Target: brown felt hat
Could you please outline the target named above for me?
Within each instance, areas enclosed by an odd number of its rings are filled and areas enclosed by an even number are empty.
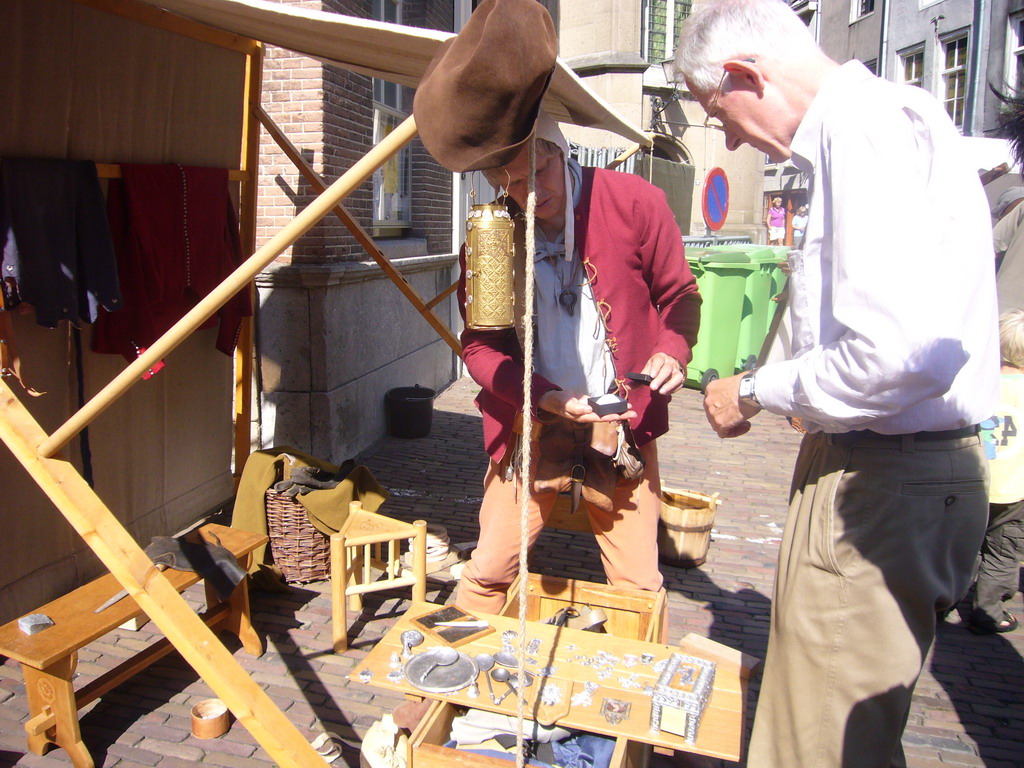
[[[442,44],[423,77],[414,98],[414,115],[421,140],[433,157],[443,166],[454,172],[488,169],[504,165],[515,157],[530,136],[555,65],[557,45],[553,22],[546,9],[536,0],[483,0],[458,35]]]

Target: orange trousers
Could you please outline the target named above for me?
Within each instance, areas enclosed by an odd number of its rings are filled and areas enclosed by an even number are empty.
[[[660,479],[656,444],[653,440],[639,449],[645,463],[644,475],[638,485],[621,484],[615,489],[611,514],[603,512],[581,500],[577,514],[588,514],[600,548],[603,567],[610,585],[655,591],[661,588],[662,576],[658,568],[657,533],[661,507]],[[521,503],[519,476],[507,481],[496,463],[491,462],[484,480],[484,494],[479,516],[480,532],[477,547],[463,572],[456,599],[456,606],[471,612],[497,614],[505,604],[507,590],[518,573]],[[531,549],[539,536],[554,504],[557,493],[532,494],[529,504],[528,538]],[[536,456],[539,449],[535,441],[531,455]]]

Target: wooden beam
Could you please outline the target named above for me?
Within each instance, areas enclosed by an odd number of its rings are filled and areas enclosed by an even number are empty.
[[[152,6],[130,0],[74,0],[80,4],[129,19],[146,25],[220,47],[246,54],[250,54],[257,42],[249,38],[220,30]]]
[[[187,661],[275,761],[284,766],[323,768],[323,760],[262,689],[251,678],[177,591],[68,461],[40,456],[35,447],[43,442],[45,433],[9,387],[0,380],[0,436],[33,479],[100,559]]]
[[[122,178],[122,173],[120,164],[106,163],[96,163],[97,175],[101,178]],[[229,181],[249,182],[253,176],[245,170],[228,169],[228,175]]]
[[[154,365],[172,351],[210,318],[239,291],[246,288],[256,275],[318,222],[345,197],[361,184],[390,157],[416,136],[415,117],[409,116],[316,199],[201,300],[185,315],[59,428],[37,447],[41,456],[52,457],[133,385]]]
[[[642,148],[640,144],[634,144],[606,165],[606,169],[614,169],[616,168],[627,160]]]
[[[409,301],[446,343],[461,357],[462,351],[460,342],[452,332],[433,312],[431,308],[377,246],[371,235],[362,227],[342,205],[338,204],[332,209],[335,214]],[[326,184],[302,156],[300,152],[266,112],[261,107],[258,111],[259,118],[266,130],[298,169],[314,191],[321,192],[326,188]]]
[[[260,126],[256,112],[260,105],[262,87],[263,47],[261,43],[246,60],[244,121],[242,135],[241,166],[249,178],[240,187],[240,234],[243,253],[253,253],[256,248],[256,230],[258,215],[259,164],[260,146]],[[234,452],[233,473],[236,490],[247,459],[252,450],[252,410],[254,350],[254,319],[257,300],[255,286],[250,284],[249,289],[254,315],[243,319],[235,350],[234,391]]]
[[[456,291],[459,281],[457,280],[432,299],[426,303],[426,308],[431,309],[442,301],[447,297]]]
[[[163,638],[94,679],[75,692],[76,706],[81,709],[136,675],[175,650],[174,646],[167,638]],[[231,609],[227,603],[221,603],[200,616],[207,626],[214,630],[226,619]]]

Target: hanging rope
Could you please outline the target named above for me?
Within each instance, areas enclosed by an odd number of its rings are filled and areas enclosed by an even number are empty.
[[[523,314],[524,334],[524,362],[522,448],[519,471],[521,508],[520,515],[519,588],[519,618],[517,672],[517,722],[516,767],[521,768],[525,765],[524,744],[525,694],[526,624],[528,591],[529,507],[531,496],[530,470],[532,458],[532,387],[534,332],[533,323],[534,297],[535,207],[536,137],[528,142],[529,165],[527,195],[525,245],[525,288]]]

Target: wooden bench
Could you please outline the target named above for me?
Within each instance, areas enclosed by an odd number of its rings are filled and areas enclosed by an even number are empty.
[[[94,610],[123,588],[113,575],[107,574],[35,610],[53,620],[55,625],[33,635],[23,634],[16,619],[0,628],[0,653],[21,663],[29,706],[29,721],[25,724],[29,751],[42,756],[53,744],[63,747],[75,768],[94,768],[94,762],[82,741],[77,713],[81,709],[175,649],[165,637],[76,691],[72,682],[77,664],[79,649],[143,613],[133,598],[127,596],[97,614]],[[221,603],[212,587],[206,586],[207,611],[201,616],[206,624],[236,634],[247,652],[254,656],[263,655],[263,644],[251,624],[247,580],[243,580],[228,600]],[[267,536],[208,523],[197,530],[209,540],[214,533],[221,543],[234,554],[243,568],[248,569],[252,551],[268,541]],[[201,577],[193,572],[167,570],[163,573],[180,592],[197,583]]]

